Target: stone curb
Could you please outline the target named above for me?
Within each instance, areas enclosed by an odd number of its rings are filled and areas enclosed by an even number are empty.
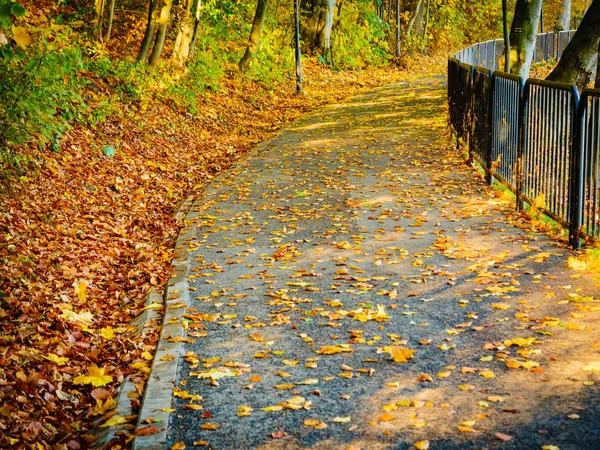
[[[137,329],[131,333],[140,336],[144,329],[159,325],[161,318],[162,313],[155,308],[147,308],[152,304],[159,304],[164,307],[164,300],[162,295],[153,289],[148,294],[144,303],[145,309],[134,319],[129,324]],[[112,441],[123,434],[127,434],[132,425],[126,424],[102,428],[98,428],[102,421],[96,424],[96,429],[92,432],[96,435],[97,440],[94,444],[94,448],[109,448]],[[136,392],[134,383],[130,381],[129,377],[126,377],[123,382],[115,399],[117,406],[113,409],[121,416],[130,416],[135,415],[129,394]]]
[[[190,196],[181,206],[176,216],[177,220],[185,217],[185,223],[180,233],[175,246],[175,254],[172,264],[173,270],[165,291],[165,306],[160,336],[142,401],[137,423],[136,430],[140,430],[151,424],[161,430],[157,433],[136,436],[132,444],[132,450],[155,450],[164,449],[170,417],[168,410],[172,405],[172,395],[173,389],[176,385],[177,365],[182,342],[171,342],[166,338],[183,337],[184,333],[180,315],[189,306],[189,294],[187,280],[187,274],[189,259],[188,249],[185,244],[195,237],[193,223],[198,214],[192,210],[195,197]]]

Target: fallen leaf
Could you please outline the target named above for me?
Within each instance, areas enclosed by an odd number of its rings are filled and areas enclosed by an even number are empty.
[[[499,440],[506,441],[513,439],[513,436],[508,435],[500,432],[495,432],[494,434]]]
[[[109,375],[105,375],[105,369],[99,368],[96,364],[92,364],[88,369],[87,375],[80,375],[74,378],[73,383],[77,385],[86,384],[91,384],[96,387],[105,386],[113,381],[113,377]]]
[[[378,352],[385,352],[389,354],[394,361],[399,363],[408,362],[411,358],[412,360],[415,353],[417,351],[415,350],[403,347],[391,346],[386,346],[378,350]]]
[[[274,439],[278,439],[283,438],[288,435],[287,434],[287,433],[283,431],[276,431],[271,433],[271,437]]]

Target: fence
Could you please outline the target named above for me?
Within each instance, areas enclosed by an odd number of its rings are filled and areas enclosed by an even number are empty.
[[[580,95],[575,86],[541,80],[530,79],[526,81],[517,76],[493,70],[497,65],[499,40],[478,43],[462,50],[448,60],[448,86],[450,121],[459,142],[467,145],[471,157],[479,162],[485,171],[488,182],[498,181],[516,194],[518,208],[523,209],[528,203],[569,229],[569,243],[577,249],[582,238],[600,239],[600,90],[587,89]],[[561,55],[566,45],[565,40],[572,37],[573,32],[561,32],[556,35],[552,32],[540,35],[535,54],[546,59]]]

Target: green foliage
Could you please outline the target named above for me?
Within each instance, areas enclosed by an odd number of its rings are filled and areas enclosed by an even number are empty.
[[[385,33],[387,26],[377,15],[372,5],[365,2],[348,3],[342,11],[342,15],[339,19],[339,26],[334,31],[332,38],[332,54],[334,63],[337,67],[355,69],[371,66],[378,66],[387,63],[392,57]]]
[[[73,41],[72,29],[66,26],[55,25],[41,30],[25,27],[11,28],[20,31],[21,35],[12,35],[15,42],[3,45],[0,60],[0,71],[3,75],[0,79],[0,103],[3,107],[0,111],[0,159],[14,163],[20,163],[20,157],[13,151],[17,146],[35,138],[40,148],[49,145],[52,150],[58,150],[60,138],[70,129],[72,123],[85,120],[85,103],[81,94],[88,81],[78,74],[84,69],[83,57],[80,49]],[[15,7],[13,2],[10,10],[21,14],[22,10]],[[2,19],[6,24],[6,16]]]

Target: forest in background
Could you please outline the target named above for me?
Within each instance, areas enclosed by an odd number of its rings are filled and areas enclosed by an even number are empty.
[[[226,77],[236,76],[239,61],[246,49],[257,4],[247,1],[153,0],[149,2],[136,0],[56,1],[33,2],[0,0],[0,70],[4,75],[0,81],[0,103],[7,106],[0,114],[0,150],[3,161],[21,163],[23,156],[15,147],[35,139],[38,146],[58,150],[63,136],[76,123],[93,126],[121,110],[119,102],[146,104],[153,101],[167,101],[194,115],[199,93],[218,90]],[[302,0],[300,4],[302,50],[317,62],[337,70],[351,70],[387,66],[391,61],[407,68],[418,52],[441,58],[465,45],[501,35],[501,1],[383,0],[376,2],[369,0]],[[294,61],[294,8],[291,0],[261,0],[265,12],[258,52],[244,70],[244,78],[260,83],[267,91],[272,85],[293,81]],[[544,4],[544,28],[554,28],[564,0],[547,0]],[[588,1],[572,1],[572,23],[580,21]],[[103,93],[98,84],[104,84],[107,90]]]
[[[363,0],[328,2],[313,0],[300,2],[305,96],[295,96],[293,2],[268,0],[260,41],[248,66],[238,66],[247,49],[258,2],[242,1],[172,2],[168,15],[150,15],[157,18],[155,40],[148,40],[148,54],[140,58],[152,3],[160,12],[169,1],[23,1],[0,0],[0,230],[0,318],[4,327],[0,340],[0,447],[82,449],[93,443],[92,428],[111,419],[117,387],[128,377],[142,393],[156,335],[150,329],[138,340],[129,333],[129,321],[141,312],[148,291],[160,291],[168,279],[173,242],[182,223],[173,216],[186,196],[200,192],[209,180],[258,143],[305,111],[380,84],[444,71],[448,53],[474,42],[502,36],[501,0],[425,0],[376,2]],[[544,25],[548,30],[555,26],[563,0],[544,1]],[[578,22],[588,2],[581,0],[572,3],[572,23]],[[330,24],[329,48],[324,48],[323,24]],[[163,16],[164,40],[154,54]]]

